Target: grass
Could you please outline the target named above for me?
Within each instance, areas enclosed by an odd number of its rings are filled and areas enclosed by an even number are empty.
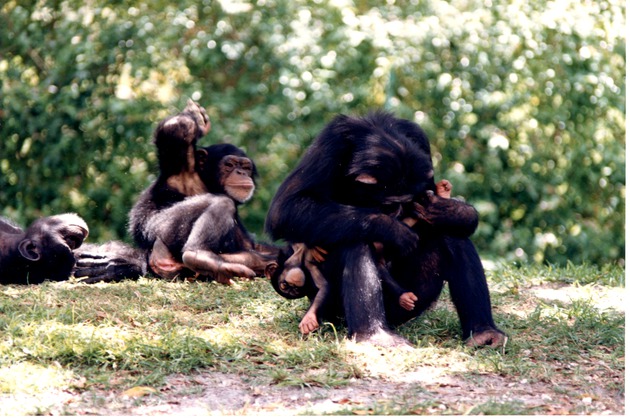
[[[145,278],[135,282],[89,285],[74,282],[46,283],[36,286],[0,286],[0,400],[32,397],[31,406],[0,404],[0,415],[58,413],[35,397],[49,391],[67,392],[72,395],[93,393],[93,406],[106,410],[101,393],[118,393],[141,386],[159,389],[172,374],[190,375],[204,371],[236,375],[256,385],[285,389],[337,389],[364,380],[396,381],[419,370],[453,378],[466,386],[497,389],[493,381],[502,381],[498,393],[489,392],[482,400],[470,398],[470,392],[450,396],[424,376],[422,384],[381,400],[342,405],[327,414],[592,414],[612,408],[612,413],[623,413],[625,358],[625,314],[619,309],[602,307],[602,296],[625,294],[624,270],[618,267],[569,266],[564,268],[498,266],[488,271],[496,323],[511,336],[505,352],[489,349],[473,350],[462,346],[457,317],[445,292],[436,308],[420,318],[399,328],[398,332],[416,345],[414,352],[361,346],[344,339],[346,331],[341,325],[326,324],[305,339],[296,328],[308,304],[305,300],[290,301],[280,298],[264,280],[237,283],[231,288],[214,283],[174,282]],[[545,396],[531,401],[521,398],[505,399],[509,389],[500,390],[505,383],[518,389],[530,384],[542,384]],[[574,292],[572,299],[544,298],[547,291],[562,292],[561,297]],[[191,394],[202,393],[198,383],[187,390]],[[82,414],[69,408],[61,414]]]

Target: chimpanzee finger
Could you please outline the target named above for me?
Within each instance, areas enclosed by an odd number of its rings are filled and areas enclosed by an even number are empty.
[[[317,247],[311,248],[311,254],[313,258],[316,262],[321,263],[325,261],[326,256],[328,253],[326,250],[320,247],[316,246]]]

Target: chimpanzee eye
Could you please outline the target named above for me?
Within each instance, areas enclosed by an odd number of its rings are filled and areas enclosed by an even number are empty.
[[[378,182],[376,178],[374,176],[366,174],[360,174],[354,179],[358,182],[364,184],[377,184]]]
[[[83,241],[83,237],[77,235],[71,234],[67,234],[69,235],[65,235],[65,241],[68,246],[72,249],[76,249],[77,248],[81,245]]]

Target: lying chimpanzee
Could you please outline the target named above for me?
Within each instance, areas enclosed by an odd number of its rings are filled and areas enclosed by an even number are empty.
[[[436,191],[428,138],[418,125],[378,111],[363,118],[339,116],[326,126],[307,151],[299,164],[279,188],[269,210],[266,226],[274,239],[283,239],[291,243],[303,243],[309,248],[321,247],[327,251],[325,261],[318,266],[330,286],[329,299],[322,311],[323,317],[344,316],[351,337],[386,345],[394,345],[405,342],[390,329],[419,315],[437,299],[446,279],[461,322],[463,337],[469,344],[499,346],[505,342],[505,334],[496,328],[492,316],[490,298],[482,265],[474,246],[467,237],[477,228],[477,214],[472,206],[446,199],[429,202],[426,191]],[[412,311],[400,307],[397,296],[381,285],[390,278],[418,298]],[[423,206],[426,220],[419,220],[411,229],[397,217],[415,203]],[[373,249],[376,242],[382,243],[386,266],[380,263],[382,256]]]
[[[88,227],[84,220],[75,214],[68,213],[40,218],[31,224],[25,231],[4,218],[0,218],[0,284],[38,284],[46,280],[57,281],[67,280],[73,271],[75,260],[73,250],[79,247],[88,235]]]

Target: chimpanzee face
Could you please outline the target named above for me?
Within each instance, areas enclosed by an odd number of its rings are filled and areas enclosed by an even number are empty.
[[[196,166],[201,178],[209,192],[217,194],[226,194],[237,203],[243,203],[249,200],[252,196],[255,189],[254,177],[258,174],[254,163],[242,150],[231,144],[218,144],[196,150]]]
[[[88,228],[85,222],[78,216],[74,214],[63,214],[39,219],[30,226],[25,233],[25,238],[18,244],[18,249],[22,257],[27,261],[29,282],[34,283],[40,282],[45,279],[56,280],[66,280],[72,271],[75,261],[73,250],[81,245],[88,234]]]
[[[219,173],[220,181],[227,195],[235,201],[239,203],[243,203],[247,201],[252,197],[255,187],[252,176],[253,170],[253,163],[249,158],[230,155],[223,157],[219,163]]]
[[[351,193],[344,199],[350,204],[359,206],[380,207],[387,213],[392,213],[383,207],[395,208],[412,202],[414,198],[434,186],[432,161],[430,155],[403,136],[370,135],[365,141],[363,145],[356,150],[352,157],[346,177],[347,187],[346,191]]]

